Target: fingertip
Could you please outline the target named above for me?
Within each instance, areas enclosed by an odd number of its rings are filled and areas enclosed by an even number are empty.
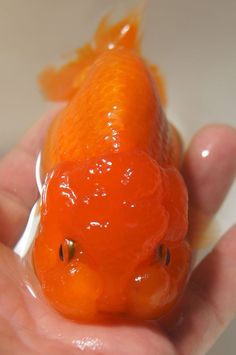
[[[225,125],[208,125],[200,130],[193,138],[184,160],[183,171],[188,187],[192,204],[200,210],[209,215],[213,215],[218,210],[234,179],[236,174],[236,128]]]

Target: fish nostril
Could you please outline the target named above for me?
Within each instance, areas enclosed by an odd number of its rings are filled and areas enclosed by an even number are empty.
[[[156,254],[156,256],[157,260],[166,266],[168,266],[170,264],[171,260],[171,256],[170,249],[163,244],[160,244],[157,249]]]
[[[69,239],[66,238],[62,244],[60,244],[59,251],[59,256],[61,260],[61,261],[65,262],[69,262],[73,257],[75,253],[75,243],[73,240]]]

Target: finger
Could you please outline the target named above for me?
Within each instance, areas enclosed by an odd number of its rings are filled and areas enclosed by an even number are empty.
[[[28,216],[30,210],[38,197],[38,193],[35,178],[35,168],[36,158],[41,148],[42,143],[49,124],[52,119],[61,107],[59,107],[35,124],[18,144],[18,145],[9,152],[0,162],[0,227],[1,225],[0,241],[9,246],[14,246],[24,229]]]
[[[236,281],[235,277],[236,261],[236,224],[226,234],[213,250],[201,263],[196,269],[191,277],[189,284],[182,303],[182,310],[181,315],[176,325],[171,332],[173,341],[179,349],[181,354],[205,354],[236,314]]]
[[[217,212],[235,177],[236,173],[236,130],[235,128],[223,125],[210,125],[199,131],[193,139],[187,152],[184,160],[183,173],[188,186],[191,204],[197,209],[210,216],[211,216]]]
[[[193,249],[197,249],[208,246],[212,243],[217,235],[216,224],[211,219],[220,207],[236,175],[236,129],[225,125],[210,125],[199,131],[194,137],[186,154],[183,167],[183,172],[188,188],[190,200],[189,221],[189,228],[188,239]]]

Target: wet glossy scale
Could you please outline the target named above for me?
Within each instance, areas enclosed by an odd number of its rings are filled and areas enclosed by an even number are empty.
[[[135,12],[112,28],[103,20],[95,36],[95,46],[84,46],[75,62],[68,64],[58,71],[46,69],[41,78],[41,84],[47,97],[53,100],[68,99],[68,105],[54,120],[49,130],[42,153],[41,174],[45,181],[42,194],[40,223],[33,249],[33,265],[45,295],[54,308],[67,317],[79,321],[96,321],[104,314],[156,320],[169,312],[180,298],[188,275],[190,263],[190,247],[185,239],[188,226],[188,197],[184,182],[178,170],[181,149],[177,135],[168,123],[161,107],[166,101],[163,80],[158,69],[148,65],[140,56],[137,36],[139,18]]]

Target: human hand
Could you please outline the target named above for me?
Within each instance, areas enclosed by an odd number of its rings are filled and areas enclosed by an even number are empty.
[[[0,353],[5,355],[49,354],[76,354],[82,351],[87,354],[133,354],[190,355],[205,354],[234,316],[236,309],[236,283],[235,278],[236,256],[236,225],[230,229],[212,251],[193,272],[188,284],[172,328],[167,330],[154,323],[119,323],[99,325],[78,324],[65,319],[53,310],[42,297],[35,298],[30,287],[28,278],[31,271],[27,271],[21,260],[11,249],[17,241],[24,229],[31,207],[38,197],[34,174],[35,168],[35,159],[39,151],[52,114],[35,126],[25,137],[0,163],[0,224],[1,228],[0,239],[0,305]],[[191,204],[204,214],[212,217],[220,206],[235,176],[236,170],[236,130],[226,126],[208,126],[200,131],[193,139],[185,156],[183,171],[190,194]],[[203,159],[202,150],[208,150],[209,154]]]

